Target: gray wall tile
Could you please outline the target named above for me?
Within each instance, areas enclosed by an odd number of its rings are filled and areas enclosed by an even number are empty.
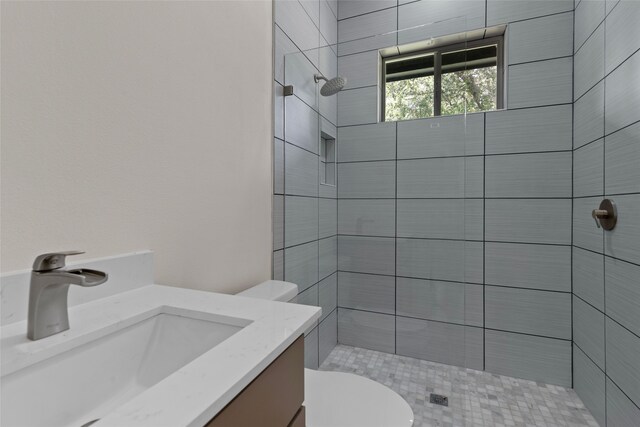
[[[397,189],[399,198],[450,198],[483,197],[483,157],[472,157],[466,158],[458,157],[454,158],[407,160],[397,161]]]
[[[376,124],[357,126],[343,127],[338,129],[338,162],[360,161],[381,160],[395,160],[396,152],[396,122],[382,122]]]
[[[339,198],[395,198],[396,165],[395,161],[382,161],[379,162],[342,163],[338,165],[338,194]]]
[[[571,386],[571,342],[562,340],[505,332],[485,330],[485,369],[489,372],[569,387]]]
[[[636,53],[629,59],[607,76],[606,81],[605,108],[605,133],[608,134],[628,125],[640,120],[640,81],[637,77],[640,73],[640,53]]]
[[[475,283],[482,283],[483,277],[483,269],[482,260],[483,246],[482,242],[473,242],[441,240],[403,239],[397,238],[397,275],[407,277]]]
[[[338,0],[338,19],[342,20],[348,18],[355,16],[377,11],[383,9],[397,6],[397,0],[378,0],[374,1],[368,0]]]
[[[367,274],[339,272],[338,302],[340,307],[350,308],[390,314],[395,314],[395,278],[390,276],[382,276]]]
[[[321,115],[333,124],[336,125],[338,124],[338,96],[323,97],[325,96],[319,96],[319,111]],[[332,72],[327,74],[333,76],[337,75],[337,72]],[[337,136],[334,132],[331,136]],[[331,48],[325,48],[326,50]]]
[[[300,3],[296,2],[282,1],[275,1],[275,7],[274,20],[296,45],[302,50],[306,50],[315,48],[319,46],[319,32],[314,23]]]
[[[448,364],[467,367],[473,369],[482,369],[483,354],[482,329],[451,324],[401,317],[397,317],[397,354],[412,357]]]
[[[321,322],[337,308],[337,288],[338,274],[334,273],[319,282],[318,287],[318,303],[322,309]]]
[[[594,308],[580,299],[574,296],[573,299],[573,342],[580,347],[601,369],[605,369],[605,337],[604,333],[605,325],[604,314]]]
[[[318,281],[318,242],[312,242],[307,244],[285,249],[285,280],[297,284],[300,291],[306,289],[314,284]]]
[[[368,86],[377,86],[379,82],[378,78],[380,57],[379,51],[374,50],[364,52],[340,57],[338,61],[338,74],[346,78],[347,82],[344,89],[350,89]]]
[[[309,242],[318,239],[318,199],[309,197],[285,196],[285,246],[287,247]]]
[[[515,2],[511,0],[487,0],[487,25],[503,24],[505,23],[528,19],[546,15],[569,11],[573,9],[573,1],[565,0],[543,1],[519,1]]]
[[[361,199],[357,200],[341,200],[339,205],[338,220],[338,232],[341,234],[395,237],[395,228],[396,200],[392,199],[387,200],[375,199]]]
[[[489,286],[485,286],[485,327],[502,330],[571,340],[571,294],[524,289]]]
[[[329,4],[324,0],[320,0],[320,31],[322,36],[329,44],[334,45],[337,43],[337,19]],[[337,51],[337,45],[332,47]]]
[[[337,200],[333,199],[319,199],[319,238],[329,237],[337,234]]]
[[[328,4],[331,10],[336,18],[338,15],[338,0],[327,0],[327,4]]]
[[[571,199],[494,199],[485,201],[485,239],[491,241],[530,243],[571,244]],[[554,212],[554,222],[549,222],[547,217],[539,213],[545,211]]]
[[[304,339],[305,355],[305,368],[310,369],[317,369],[319,365],[318,360],[318,328],[314,328],[310,333],[306,335]]]
[[[410,120],[398,122],[398,159],[475,155],[480,155],[484,153],[484,119],[483,114],[469,114],[437,117],[425,119]]]
[[[284,248],[284,197],[279,195],[274,195],[272,200],[273,200],[272,216],[273,232],[273,250]]]
[[[574,99],[577,99],[604,77],[604,25],[601,25],[587,40],[581,48],[576,53],[574,59]]]
[[[604,141],[602,139],[581,147],[574,151],[573,172],[573,191],[574,197],[604,195]]]
[[[321,115],[334,125],[337,125],[338,121],[338,96],[332,96],[326,97],[324,96],[319,96],[318,99],[319,111]],[[330,71],[322,71],[323,74],[327,76],[337,76],[337,67],[333,67],[334,64],[331,64],[333,69]],[[329,57],[334,61],[338,61],[330,47],[326,47],[320,50],[323,52],[330,52]],[[328,55],[321,55],[321,63],[323,62],[323,58]],[[336,131],[330,134],[336,137]]]
[[[308,196],[318,196],[318,168],[319,163],[318,156],[288,143],[285,146],[285,190],[286,194]]]
[[[605,233],[605,253],[614,257],[638,264],[640,264],[640,232],[640,200],[640,194],[632,195],[619,195],[614,198],[617,207],[619,220],[614,229]]]
[[[319,61],[319,67],[320,73],[328,78],[338,75],[338,58],[336,52],[337,47],[328,45],[324,38],[322,38],[323,46],[318,49]],[[337,113],[337,96],[332,96],[326,97],[316,94],[318,104],[321,109],[320,113],[331,119],[332,123],[337,123],[337,116],[334,115]],[[322,101],[325,101],[325,111],[322,110],[323,105]],[[317,87],[318,89],[322,86],[318,83]],[[333,115],[327,110],[333,110]],[[331,103],[334,107],[329,107]]]
[[[274,137],[274,152],[273,171],[274,181],[273,179],[274,193],[277,194],[284,194],[284,179],[285,177],[284,172],[285,168],[284,159],[284,142]]]
[[[333,138],[337,139],[338,137],[338,130],[335,124],[328,120],[324,117],[322,117],[321,120],[320,124],[320,128],[321,132],[322,132]],[[336,100],[336,97],[331,98],[335,100]],[[325,98],[330,98],[328,97],[322,97]]]
[[[572,153],[568,152],[560,153],[542,153],[487,156],[485,160],[485,197],[571,197],[572,193],[571,187],[572,183],[571,176]]]
[[[605,302],[607,315],[640,336],[640,266],[632,264],[619,260],[607,257],[605,260],[605,268],[606,298]]]
[[[572,265],[573,271],[573,293],[600,310],[604,312],[604,255],[598,254],[575,247],[573,247],[573,261]]]
[[[571,248],[567,246],[518,244],[506,243],[496,243],[486,242],[485,247],[485,283],[489,284],[527,288],[571,292]]]
[[[604,19],[605,15],[605,0],[589,0],[576,6],[575,13],[575,36],[574,45],[576,50],[581,47],[586,40]]]
[[[392,46],[397,44],[397,37],[393,32],[397,30],[397,8],[392,8],[338,21],[338,38],[339,42],[338,51],[339,56]],[[386,34],[379,36],[375,35]]]
[[[288,96],[285,100],[285,111],[286,115],[285,126],[285,140],[288,142],[317,154],[318,152],[319,139],[318,114],[310,107],[295,96]]]
[[[323,198],[327,198],[336,199],[337,197],[337,185],[323,184],[319,182],[318,188],[319,192],[319,197]]]
[[[606,362],[607,366],[606,373],[625,393],[636,404],[640,403],[640,359],[638,356],[640,353],[640,338],[622,327],[613,321],[607,318],[606,321]]]
[[[338,100],[338,125],[343,126],[367,124],[377,123],[378,119],[378,91],[377,87],[365,87],[361,88],[340,91],[337,96]]]
[[[275,280],[284,280],[284,250],[273,251],[273,271],[272,278]]]
[[[602,81],[592,88],[574,104],[574,120],[573,124],[574,132],[574,148],[577,148],[587,143],[600,138],[604,135],[604,82]]]
[[[509,64],[514,64],[573,55],[573,12],[563,13],[514,23],[509,26],[508,59]]]
[[[543,151],[569,150],[572,146],[571,137],[571,121],[572,109],[571,105],[556,106],[514,110],[505,110],[486,113],[486,154],[496,154]]]
[[[484,286],[466,284],[465,291],[465,324],[473,326],[482,327],[484,326]]]
[[[318,285],[316,284],[299,293],[292,301],[294,303],[304,305],[315,306],[319,306],[318,293]]]
[[[582,248],[594,251],[599,253],[603,253],[603,230],[597,227],[591,215],[592,210],[598,207],[602,198],[600,197],[588,197],[586,198],[574,198],[573,203],[573,244]]]
[[[479,199],[397,199],[397,237],[405,237],[474,240],[483,240],[483,200]]]
[[[343,236],[339,236],[338,241],[338,264],[340,270],[345,271],[390,275],[394,275],[395,271],[394,258],[395,242],[393,238],[361,237]]]
[[[607,14],[621,1],[619,0],[605,0],[605,10]]]
[[[316,27],[320,27],[319,4],[319,0],[298,0],[303,7],[313,22]]]
[[[605,425],[606,404],[605,395],[605,374],[578,348],[574,346],[573,357],[573,364],[574,378],[573,387],[578,395],[594,417],[599,422],[601,426]]]
[[[606,166],[605,188],[607,194],[629,193],[640,192],[640,123],[637,123],[608,136],[605,141],[605,160]],[[640,110],[638,114],[640,118]]]
[[[396,333],[395,322],[395,317],[390,315],[338,308],[338,343],[390,353],[395,353],[395,337]]]
[[[611,72],[639,48],[638,40],[640,40],[640,28],[637,23],[640,22],[640,4],[636,1],[632,1],[624,0],[608,15],[606,29],[606,47],[605,51],[606,55],[606,73]]]
[[[478,0],[464,0],[453,2],[449,2],[437,0],[423,0],[398,6],[398,29],[403,31],[398,32],[398,44],[404,44],[427,39],[433,37],[458,33],[473,29],[483,28],[485,23],[485,2]]]
[[[397,315],[436,321],[446,322],[483,327],[483,287],[479,285],[472,285],[460,283],[403,278],[399,277],[397,281],[396,294]]]
[[[276,25],[274,31],[274,78],[278,83],[283,84],[285,83],[284,75],[285,73],[285,56],[291,53],[300,52],[296,46],[280,27]]]
[[[318,49],[319,59],[319,72],[328,78],[338,75],[338,58],[335,50],[335,46],[326,45],[326,41],[322,38],[323,46]],[[336,104],[336,97],[334,96],[326,97],[317,95],[318,103],[322,100],[328,101],[333,100]],[[322,85],[317,84],[318,90]],[[334,119],[332,122],[337,123]]]
[[[326,319],[321,322],[318,328],[319,334],[319,347],[318,351],[319,355],[319,363],[322,364],[337,344],[337,310],[334,310]]]
[[[322,279],[336,272],[337,270],[337,247],[338,237],[334,236],[319,241],[319,278]]]
[[[285,55],[284,62],[284,85],[293,85],[295,96],[297,97],[313,108],[317,110],[318,104],[318,86],[314,81],[313,76],[318,70],[320,59],[320,50],[317,48],[301,52],[296,52]]]
[[[606,389],[607,391],[607,399],[606,403],[607,413],[607,427],[627,427],[635,425],[640,417],[640,408],[632,402],[610,379],[607,379]]]
[[[550,60],[509,66],[507,99],[508,97],[508,108],[519,108],[566,103],[572,102],[572,58],[561,58]],[[532,2],[536,3],[556,3],[554,2]]]

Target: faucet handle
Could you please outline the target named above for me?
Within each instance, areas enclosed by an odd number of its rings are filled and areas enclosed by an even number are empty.
[[[61,251],[63,252],[58,252],[42,254],[37,256],[33,264],[33,271],[38,272],[45,272],[55,270],[61,268],[65,266],[65,262],[66,256],[77,255],[85,253],[84,251]]]

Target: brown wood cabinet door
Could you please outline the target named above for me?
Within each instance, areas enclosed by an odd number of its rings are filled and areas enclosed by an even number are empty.
[[[291,422],[289,426],[290,427],[306,427],[306,422],[305,415],[306,415],[304,406],[302,406],[298,412],[295,417]]]
[[[287,427],[298,414],[304,400],[304,338],[301,336],[289,347],[224,408],[221,412],[208,423],[205,427]],[[304,411],[302,417],[302,426],[304,426]]]

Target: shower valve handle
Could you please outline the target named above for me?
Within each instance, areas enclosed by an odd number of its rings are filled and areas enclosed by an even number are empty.
[[[600,204],[597,209],[592,210],[592,217],[595,221],[598,228],[602,228],[605,230],[612,230],[615,226],[617,222],[617,217],[618,217],[616,204],[612,200],[608,199],[604,199]]]
[[[592,216],[595,221],[597,228],[601,228],[600,224],[599,219],[603,219],[607,218],[609,214],[607,210],[599,209],[595,209],[593,210],[592,211]]]

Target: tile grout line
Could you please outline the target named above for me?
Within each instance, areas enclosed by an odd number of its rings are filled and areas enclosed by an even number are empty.
[[[483,370],[486,370],[486,199],[486,126],[486,114],[484,114],[483,139],[484,148],[483,165],[483,234],[482,238],[483,244],[483,286],[482,290],[483,298]],[[485,10],[487,3],[485,0]],[[486,14],[485,19],[486,21]]]

